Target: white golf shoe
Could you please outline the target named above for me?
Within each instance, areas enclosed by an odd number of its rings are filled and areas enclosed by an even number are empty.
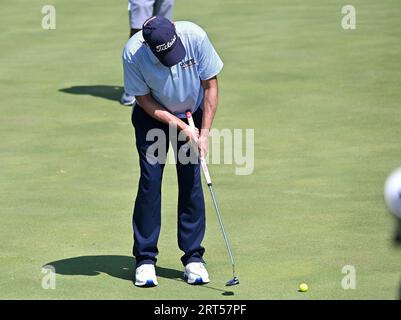
[[[132,96],[128,94],[124,91],[121,98],[120,103],[125,106],[132,106],[135,102],[135,96]]]
[[[153,264],[144,264],[136,268],[135,280],[135,284],[136,286],[145,287],[157,286],[158,284],[155,271],[155,268]]]
[[[199,262],[193,262],[191,263],[190,263],[185,266],[184,277],[186,280],[188,284],[205,284],[210,282],[209,275],[203,263]]]

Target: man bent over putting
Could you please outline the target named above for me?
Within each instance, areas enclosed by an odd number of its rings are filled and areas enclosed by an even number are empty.
[[[168,137],[172,127],[176,130],[171,139],[177,162],[176,166],[179,193],[178,200],[178,244],[183,253],[181,260],[184,266],[184,276],[189,284],[201,284],[210,282],[208,273],[204,265],[202,241],[205,233],[205,208],[201,180],[199,161],[181,162],[177,152],[187,143],[176,138],[178,134],[183,135],[187,140],[197,145],[201,157],[206,155],[208,147],[208,136],[217,107],[218,93],[217,74],[223,69],[223,64],[208,38],[206,32],[194,23],[183,21],[173,23],[162,16],[154,16],[145,21],[141,32],[136,33],[127,43],[123,52],[124,86],[126,92],[137,99],[132,112],[132,123],[135,129],[136,145],[139,156],[141,174],[133,213],[134,244],[133,253],[136,258],[135,286],[157,286],[155,267],[158,251],[157,245],[161,222],[161,186],[165,157],[158,155],[156,161],[147,154],[148,148],[155,143],[146,139],[148,131],[158,129]],[[200,131],[191,129],[185,117],[187,110],[192,112],[195,124]],[[165,138],[165,150],[169,148],[169,140]]]

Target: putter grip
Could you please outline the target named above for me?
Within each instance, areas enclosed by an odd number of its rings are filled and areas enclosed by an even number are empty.
[[[206,181],[208,186],[211,186],[212,184],[210,176],[206,162],[206,160],[202,157],[201,159],[200,157],[200,162],[204,175]],[[186,114],[187,119],[190,127],[193,129],[195,129],[195,125],[192,117],[192,113],[189,111],[187,111]]]

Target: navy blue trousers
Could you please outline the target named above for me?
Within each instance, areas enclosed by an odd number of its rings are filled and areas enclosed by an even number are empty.
[[[136,143],[140,164],[140,177],[137,195],[134,208],[133,219],[134,240],[133,253],[136,258],[136,267],[146,263],[155,264],[158,251],[157,245],[161,224],[161,192],[162,178],[165,161],[148,161],[146,154],[149,146],[153,145],[157,139],[147,142],[146,135],[151,129],[161,129],[165,134],[165,151],[169,149],[169,126],[149,116],[140,106],[136,105],[133,111],[131,120],[135,130]],[[177,152],[185,142],[176,140],[176,136],[172,135],[174,149],[176,160],[176,169],[178,180],[178,208],[177,212],[178,218],[178,246],[185,253],[181,258],[183,265],[192,262],[204,262],[203,255],[205,250],[201,245],[205,231],[205,208],[201,180],[199,161],[192,161],[186,164],[181,164],[177,156]],[[193,116],[196,127],[201,128],[202,111],[199,107]],[[178,134],[177,129],[174,134]]]

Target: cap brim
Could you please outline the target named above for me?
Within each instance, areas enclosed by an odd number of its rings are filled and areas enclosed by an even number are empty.
[[[174,46],[168,51],[161,55],[159,53],[157,56],[159,60],[163,65],[167,67],[171,67],[175,65],[181,61],[185,56],[186,55],[186,51],[182,43],[181,39],[177,36],[177,40]]]

